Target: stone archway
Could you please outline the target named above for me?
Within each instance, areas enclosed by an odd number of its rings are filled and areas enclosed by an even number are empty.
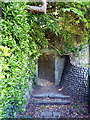
[[[45,85],[47,83],[47,86],[49,82],[51,84],[58,85],[59,85],[61,80],[62,74],[64,67],[65,60],[65,56],[62,56],[62,57],[52,52],[46,52],[48,53],[43,53],[39,58],[37,62],[36,69],[36,78],[37,84],[39,84],[43,82],[44,83],[45,81]],[[48,83],[46,82],[48,81]]]

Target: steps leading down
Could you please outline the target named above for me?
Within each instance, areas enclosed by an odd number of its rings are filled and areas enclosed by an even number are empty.
[[[35,94],[31,96],[31,103],[40,104],[48,105],[48,104],[52,105],[56,104],[54,105],[65,105],[70,104],[70,96],[66,96],[61,94]]]

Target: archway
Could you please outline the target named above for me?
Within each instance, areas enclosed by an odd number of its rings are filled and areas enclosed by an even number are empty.
[[[62,56],[62,57],[57,54],[56,54],[53,52],[45,52],[47,53],[42,53],[41,57],[40,55],[38,61],[37,60],[36,70],[36,78],[37,84],[38,84],[40,85],[46,83],[44,84],[48,86],[49,85],[55,84],[53,85],[59,85],[61,80],[62,74],[64,67],[65,60],[65,56]]]
[[[47,85],[47,86],[51,85],[55,83],[55,58],[54,54],[46,53],[44,53],[39,57],[38,62],[38,84],[43,85]]]

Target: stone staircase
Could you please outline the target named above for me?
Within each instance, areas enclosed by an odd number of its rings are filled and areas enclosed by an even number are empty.
[[[64,113],[65,115],[65,109],[66,111],[67,107],[69,107],[71,103],[71,99],[70,96],[65,95],[62,91],[58,91],[62,89],[58,86],[53,85],[55,84],[50,84],[49,86],[49,82],[48,82],[47,86],[45,82],[45,85],[43,81],[41,85],[34,86],[36,87],[34,88],[31,96],[29,100],[29,102],[26,109],[26,113],[25,114],[32,117],[33,118],[61,118]],[[68,113],[67,111],[66,113]]]
[[[63,110],[64,112],[63,107],[67,106],[66,107],[70,105],[71,101],[70,100],[70,96],[67,96],[60,93],[59,94],[49,93],[44,93],[40,94],[32,94],[30,99],[29,102],[29,103],[26,110],[26,114],[29,115],[33,118],[62,118]]]
[[[41,118],[43,120],[47,119],[47,118],[51,120],[51,119],[55,118],[56,120],[62,118],[60,119],[64,118],[63,119],[69,118],[73,118],[78,117],[78,114],[80,114],[75,108],[75,111],[73,107],[75,103],[73,102],[73,98],[72,98],[64,93],[64,91],[58,86],[52,85],[50,86],[35,86],[35,90],[34,88],[31,96],[30,94],[30,98],[26,107],[25,113],[21,113],[16,117],[19,118],[25,118],[32,119],[36,118],[34,119],[39,119]],[[82,110],[84,109],[82,108],[81,108]]]
[[[31,98],[30,102],[34,104],[38,104],[51,105],[65,105],[70,104],[70,96],[66,96],[61,94],[35,94],[31,96]]]

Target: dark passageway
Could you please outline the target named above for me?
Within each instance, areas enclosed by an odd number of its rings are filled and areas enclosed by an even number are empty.
[[[54,82],[55,82],[55,62],[54,55],[52,54],[48,54],[50,53],[41,55],[38,61],[38,73],[39,79],[43,79],[47,81]]]

